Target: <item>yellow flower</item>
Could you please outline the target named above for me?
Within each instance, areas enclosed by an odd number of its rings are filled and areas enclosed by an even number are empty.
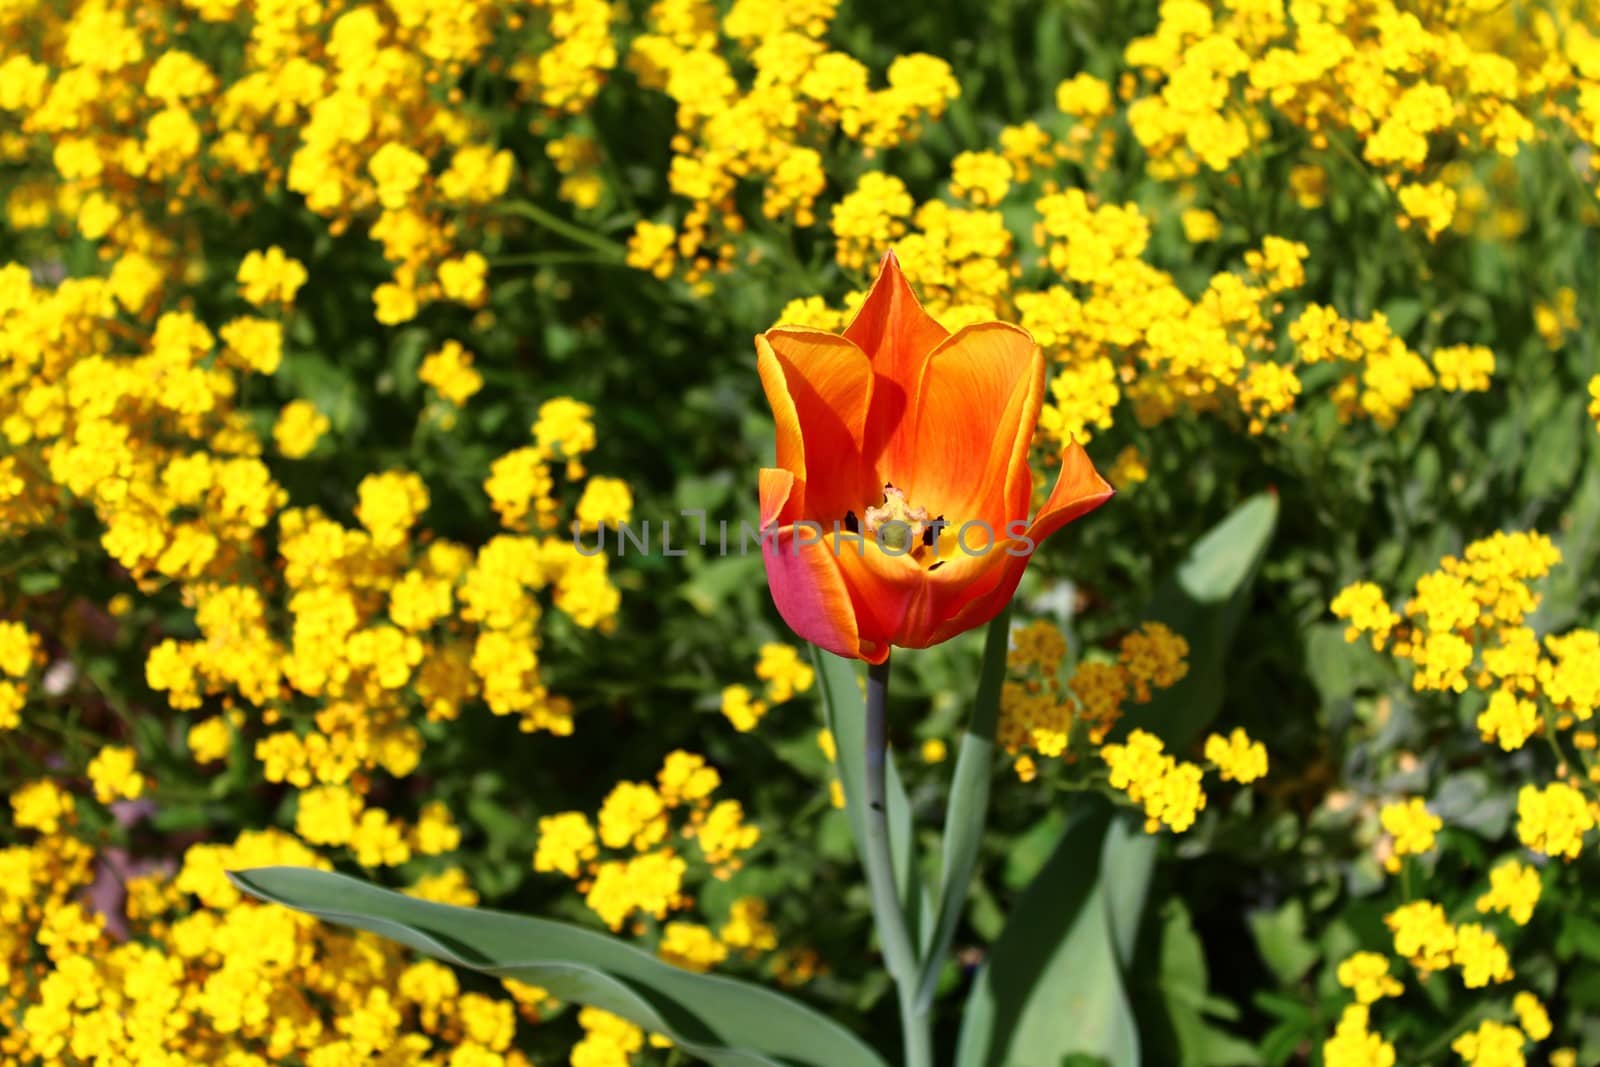
[[[1434,849],[1436,832],[1443,827],[1442,819],[1428,811],[1422,799],[1413,797],[1406,801],[1387,804],[1380,811],[1380,821],[1385,831],[1393,836],[1393,852],[1385,859],[1385,866],[1392,873],[1400,870],[1402,856],[1419,855]]]
[[[39,653],[39,640],[22,623],[13,621],[0,621],[0,672],[16,679],[24,678],[34,666]]]
[[[721,696],[721,712],[739,732],[748,732],[754,728],[765,714],[767,709],[766,703],[756,699],[747,686],[736,684],[724,687]]]
[[[452,340],[446,342],[438,349],[425,356],[418,370],[418,379],[431,387],[447,402],[458,407],[463,405],[482,388],[483,378],[474,368],[473,355],[457,342]]]
[[[617,527],[627,523],[632,515],[633,495],[626,482],[620,479],[605,477],[595,477],[588,480],[574,514],[581,529],[587,531],[596,529],[603,525]]]
[[[1468,988],[1482,988],[1490,984],[1508,981],[1513,977],[1508,953],[1493,932],[1476,923],[1465,923],[1456,927],[1456,939],[1452,957],[1453,962],[1461,968],[1463,983]]]
[[[135,754],[132,748],[125,746],[108,746],[101,749],[86,769],[97,801],[102,804],[109,804],[118,800],[135,799],[143,794],[145,784],[143,776],[138,773]]]
[[[1205,806],[1206,798],[1201,786],[1201,769],[1189,763],[1180,763],[1164,753],[1161,741],[1145,731],[1136,729],[1129,733],[1125,743],[1105,745],[1101,750],[1101,756],[1110,769],[1110,785],[1126,792],[1130,800],[1143,805],[1146,815],[1146,830],[1153,833],[1163,824],[1176,832],[1182,832],[1192,826],[1198,814]]]
[[[1415,968],[1425,976],[1449,965],[1456,947],[1456,930],[1449,922],[1442,908],[1436,903],[1424,899],[1400,906],[1385,917],[1385,922],[1393,933],[1395,954],[1409,960]]]
[[[676,921],[665,924],[658,952],[662,959],[686,970],[706,972],[725,960],[729,949],[706,927],[699,924]]]
[[[205,719],[191,727],[187,733],[187,744],[194,761],[202,765],[222,761],[231,750],[233,734],[226,719],[219,715]]]
[[[1548,1012],[1537,996],[1527,991],[1520,991],[1513,999],[1513,1009],[1517,1015],[1520,1027],[1531,1041],[1540,1042],[1552,1035],[1553,1029]]]
[[[1186,239],[1197,244],[1215,240],[1221,236],[1221,225],[1216,215],[1210,211],[1201,209],[1186,209],[1181,216],[1181,220]]]
[[[577,811],[540,818],[539,823],[539,839],[533,862],[534,870],[544,872],[557,871],[571,878],[578,878],[583,866],[597,856],[596,837],[587,817]]]
[[[330,427],[330,422],[310,401],[296,400],[287,404],[281,410],[273,431],[274,441],[280,453],[291,459],[303,458],[316,448],[317,443]]]
[[[1400,982],[1389,974],[1389,960],[1378,952],[1362,951],[1349,956],[1339,964],[1336,974],[1339,984],[1351,990],[1359,1004],[1369,1005],[1387,997],[1395,997],[1402,994],[1403,988]]]
[[[1554,782],[1541,789],[1533,785],[1523,785],[1518,794],[1518,836],[1524,845],[1553,858],[1575,859],[1581,851],[1583,836],[1597,825],[1593,809],[1578,790],[1563,782]]]
[[[1004,199],[1010,187],[1014,171],[1007,159],[995,152],[964,152],[957,155],[952,164],[952,194],[979,206],[994,205]]]
[[[814,668],[801,660],[799,652],[791,645],[780,643],[766,643],[761,646],[755,673],[757,678],[767,683],[765,695],[767,701],[776,704],[791,700],[797,694],[809,691],[812,687],[814,679]]]
[[[446,260],[438,266],[438,276],[441,288],[447,298],[466,304],[475,306],[483,302],[487,295],[486,277],[488,265],[484,257],[475,251],[459,257]]]
[[[1370,1017],[1369,1008],[1363,1004],[1351,1004],[1344,1008],[1334,1033],[1322,1046],[1323,1061],[1326,1067],[1394,1067],[1396,1060],[1394,1047],[1379,1034],[1369,1029]]]
[[[1491,350],[1482,346],[1456,345],[1435,350],[1432,359],[1440,388],[1451,391],[1466,392],[1483,392],[1489,390],[1496,365],[1495,356]]]
[[[1495,741],[1500,748],[1508,752],[1518,749],[1532,736],[1541,730],[1543,723],[1534,702],[1520,697],[1510,689],[1498,689],[1491,696],[1487,708],[1478,716],[1477,726],[1485,741]]]
[[[307,843],[325,845],[344,845],[351,843],[356,831],[356,823],[364,808],[361,798],[348,788],[341,785],[328,785],[302,791],[299,795],[295,826],[296,833]]]
[[[1492,1020],[1484,1020],[1477,1028],[1458,1037],[1452,1042],[1451,1047],[1468,1067],[1525,1067],[1526,1061],[1523,1051],[1526,1040],[1525,1035],[1515,1027]]]
[[[45,834],[53,834],[72,821],[75,815],[74,798],[49,779],[41,779],[24,784],[13,791],[10,798],[14,824],[20,829],[33,829]]]
[[[1505,912],[1517,925],[1525,925],[1531,917],[1542,891],[1542,882],[1538,869],[1512,859],[1495,867],[1490,874],[1490,890],[1478,898],[1475,906],[1479,912]]]
[[[1267,751],[1260,742],[1252,741],[1242,728],[1236,728],[1226,738],[1217,734],[1210,734],[1205,741],[1204,752],[1207,760],[1216,764],[1223,779],[1247,784],[1265,776],[1268,768]]]
[[[413,846],[416,852],[425,855],[436,855],[453,851],[459,847],[462,833],[454,822],[446,805],[435,800],[424,806],[413,832]]]
[[[390,141],[374,152],[366,168],[376,185],[379,200],[385,208],[398,209],[405,207],[411,195],[418,187],[428,172],[428,163],[422,156],[399,142]]]
[[[254,250],[245,256],[238,270],[237,278],[243,298],[258,306],[273,303],[291,304],[298,289],[305,283],[307,276],[305,269],[297,260],[287,257],[281,248],[273,245],[263,252]]]
[[[1423,184],[1408,184],[1401,187],[1398,194],[1401,207],[1409,218],[1420,223],[1426,236],[1431,240],[1451,225],[1456,211],[1457,197],[1454,190],[1438,182]]]

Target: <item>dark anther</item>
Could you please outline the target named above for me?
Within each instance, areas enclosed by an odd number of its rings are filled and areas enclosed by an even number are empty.
[[[924,530],[922,536],[922,542],[927,547],[933,547],[935,543],[938,533],[945,524],[945,519],[943,515],[940,515],[930,524]]]
[[[933,564],[929,567],[929,572],[936,570],[944,565],[946,561],[941,560]]]
[[[849,510],[844,519],[844,528],[851,533],[859,533],[859,520],[853,510]]]
[[[892,483],[886,481],[884,486],[885,490],[887,490],[895,488]]]

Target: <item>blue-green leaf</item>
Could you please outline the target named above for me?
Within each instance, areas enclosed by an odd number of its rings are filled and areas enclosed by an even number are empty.
[[[995,742],[1000,694],[1005,676],[1010,625],[1009,606],[989,624],[980,678],[971,716],[963,733],[952,778],[944,832],[941,867],[932,940],[922,967],[917,990],[918,1005],[925,1009],[930,1004],[958,922],[965,909],[971,877],[976,866],[987,819],[989,791],[995,763]]]
[[[1097,1055],[1114,1065],[1138,1064],[1139,1042],[1106,917],[1106,882],[1101,876],[1102,844],[1112,817],[1109,803],[1092,797],[1078,806],[1056,851],[1013,909],[1006,926],[969,994],[955,1061],[962,1067],[1056,1067],[1073,1051]]]
[[[686,1052],[719,1067],[886,1067],[884,1061],[860,1040],[827,1017],[787,997],[750,983],[680,970],[618,939],[568,924],[488,910],[448,906],[392,892],[340,874],[304,868],[272,867],[229,873],[240,891],[337,923],[382,935],[456,966],[539,985],[560,999],[598,1007],[666,1036]]]

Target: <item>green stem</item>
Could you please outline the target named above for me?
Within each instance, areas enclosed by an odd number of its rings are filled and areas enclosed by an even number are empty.
[[[620,261],[614,256],[583,252],[536,252],[501,255],[489,257],[488,261],[491,267],[519,266],[600,265],[617,265]]]
[[[523,217],[545,229],[598,252],[610,260],[622,260],[626,253],[622,245],[562,218],[525,200],[507,201],[499,206],[502,213]]]
[[[932,1067],[933,1059],[930,1019],[916,1004],[918,961],[896,888],[887,817],[886,777],[888,753],[886,701],[889,676],[889,661],[869,667],[865,723],[865,751],[866,835],[863,859],[871,893],[873,913],[887,968],[896,985],[903,1033],[905,1067]]]

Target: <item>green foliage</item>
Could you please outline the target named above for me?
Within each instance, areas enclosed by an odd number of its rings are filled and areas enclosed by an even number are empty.
[[[884,1062],[843,1028],[792,1000],[753,984],[681,971],[622,941],[574,926],[480,909],[468,909],[419,900],[331,872],[284,867],[232,873],[234,885],[255,897],[312,914],[324,920],[378,933],[446,962],[501,978],[511,978],[543,987],[560,998],[601,1007],[667,1037],[685,1051],[719,1067],[883,1067]]]

